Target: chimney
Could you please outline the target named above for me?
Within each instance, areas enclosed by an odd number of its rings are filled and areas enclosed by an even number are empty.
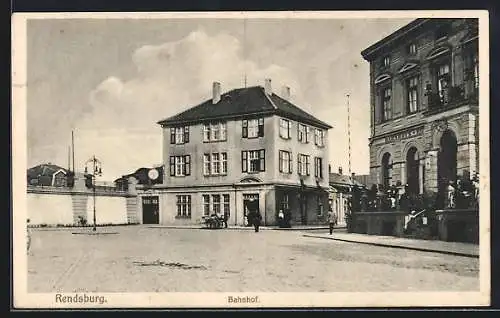
[[[213,82],[213,97],[212,102],[213,104],[217,104],[221,99],[221,84],[218,82]]]
[[[341,175],[342,175],[342,171],[343,173],[342,168],[343,167],[339,167],[338,169],[338,173]]]
[[[328,168],[329,173],[331,173],[331,166],[329,163]]]
[[[286,86],[283,86],[282,88],[282,92],[281,97],[286,100],[289,100],[290,98],[290,87]]]
[[[271,79],[265,79],[265,87],[264,85],[265,93],[268,95],[272,95]]]

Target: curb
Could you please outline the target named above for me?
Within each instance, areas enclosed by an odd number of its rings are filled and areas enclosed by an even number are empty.
[[[473,258],[479,258],[479,255],[458,252],[430,249],[415,247],[397,245],[393,245],[381,243],[369,242],[364,242],[352,240],[336,238],[334,237],[327,237],[312,235],[305,234],[302,236],[307,237],[325,239],[340,241],[345,242],[363,244],[368,245],[385,247],[403,249],[435,253],[451,255],[458,256]]]
[[[185,229],[204,230],[233,230],[254,231],[254,227],[233,227],[214,229],[204,227],[188,226],[148,226],[148,228],[167,229],[180,229],[187,230]],[[259,227],[259,230],[272,230],[274,229],[263,227]]]

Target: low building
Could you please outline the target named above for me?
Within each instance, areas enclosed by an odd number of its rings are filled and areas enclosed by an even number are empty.
[[[147,194],[142,194],[142,207],[148,211],[159,211],[159,217],[153,223],[170,224],[198,224],[203,216],[219,213],[229,213],[229,225],[246,225],[246,215],[252,210],[261,212],[264,225],[276,225],[279,209],[290,215],[292,224],[306,224],[321,223],[325,221],[328,204],[328,131],[331,126],[306,112],[290,102],[288,87],[280,97],[272,91],[271,80],[266,80],[265,85],[235,89],[222,94],[220,83],[213,83],[213,98],[183,112],[159,122],[163,130],[163,155],[165,171],[163,184],[152,187]]]
[[[338,174],[330,171],[329,176],[330,194],[329,201],[329,205],[331,209],[337,216],[339,225],[346,225],[345,220],[346,214],[350,212],[349,209],[349,200],[352,196],[353,186],[361,188],[365,186],[357,181],[354,174],[350,175],[344,175],[341,167],[338,168]]]

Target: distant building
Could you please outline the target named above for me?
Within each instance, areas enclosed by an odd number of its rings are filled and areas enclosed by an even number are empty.
[[[138,169],[134,172],[123,176],[119,178],[114,181],[116,188],[127,192],[131,177],[135,179],[135,183],[146,187],[161,184],[163,184],[164,170],[163,165],[159,165],[152,167],[142,167]]]
[[[73,173],[66,169],[56,165],[49,163],[38,165],[27,170],[27,184],[34,186],[45,186],[64,187],[68,187],[72,186],[73,182]]]
[[[343,170],[340,166],[337,173],[331,172],[331,169],[329,169],[329,180],[330,190],[329,205],[333,212],[337,213],[338,219],[338,225],[345,225],[345,216],[349,208],[348,201],[352,196],[353,186],[359,187],[361,188],[366,186],[355,179],[353,173],[351,176],[343,174]]]
[[[272,91],[271,80],[266,80],[265,85],[235,89],[223,94],[219,83],[213,83],[213,95],[211,99],[160,122],[164,133],[163,153],[165,172],[163,185],[154,187],[143,198],[143,215],[151,222],[166,224],[198,223],[202,216],[225,212],[230,214],[229,224],[243,225],[250,210],[258,210],[261,214],[265,225],[276,225],[279,210],[290,213],[292,224],[324,223],[328,204],[328,130],[332,127],[289,102],[289,89],[285,89],[280,97]],[[152,213],[159,209],[159,219],[150,218],[145,214]]]
[[[370,64],[370,103],[371,107],[370,170],[371,181],[387,187],[398,183],[407,184],[412,195],[430,191],[442,194],[449,182],[455,182],[458,177],[478,172],[478,133],[479,117],[478,113],[479,71],[478,46],[478,19],[417,19],[362,51],[362,55]]]

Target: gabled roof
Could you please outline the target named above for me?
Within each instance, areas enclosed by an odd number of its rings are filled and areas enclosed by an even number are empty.
[[[60,170],[64,171],[64,173],[68,174],[68,170],[59,166],[49,163],[45,164],[41,164],[34,167],[30,168],[27,170],[27,174],[29,178],[36,178],[40,176],[49,176],[51,177],[52,175]]]
[[[362,184],[356,180],[351,181],[351,179],[348,175],[344,175],[337,173],[330,173],[329,176],[329,184],[340,185],[345,186],[343,185],[349,186],[351,185],[362,186]]]
[[[250,115],[275,114],[323,128],[328,129],[333,127],[317,118],[275,94],[267,95],[262,86],[254,86],[252,87],[235,89],[221,95],[221,99],[218,103],[214,105],[211,99],[178,114],[158,122],[161,126],[170,126],[216,119],[234,119]]]

